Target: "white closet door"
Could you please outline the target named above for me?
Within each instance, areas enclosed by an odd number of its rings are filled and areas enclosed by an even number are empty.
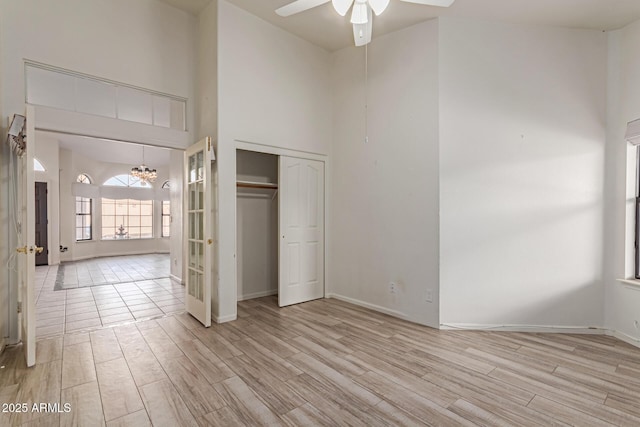
[[[211,163],[213,159],[211,139],[208,137],[187,148],[185,153],[184,164],[185,177],[184,182],[185,208],[185,231],[183,236],[187,261],[187,271],[185,283],[185,310],[207,327],[211,326],[211,266],[213,234],[211,216]]]
[[[324,297],[324,162],[281,156],[279,162],[279,306],[286,306]]]

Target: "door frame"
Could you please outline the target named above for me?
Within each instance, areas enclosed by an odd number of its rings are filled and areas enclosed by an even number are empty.
[[[190,131],[179,131],[163,132],[163,129],[155,130],[151,135],[147,125],[106,118],[25,103],[25,108],[33,108],[35,119],[33,124],[36,132],[41,131],[72,135],[85,136],[95,138],[141,144],[183,151],[191,144]],[[19,291],[16,280],[16,285],[10,284],[7,294],[9,298],[9,310],[8,319],[9,337],[5,340],[5,344],[13,344],[19,342],[20,337],[16,297]],[[50,199],[47,206],[52,206]],[[52,183],[47,180],[48,186]],[[182,274],[184,276],[184,266]]]
[[[285,148],[237,139],[234,139],[235,145],[233,152],[233,161],[229,160],[234,170],[233,176],[237,176],[236,167],[236,154],[237,150],[242,150],[279,156],[294,157],[309,160],[319,161],[324,163],[324,247],[324,286],[323,297],[326,298],[331,292],[329,291],[328,270],[330,262],[328,249],[330,241],[327,232],[330,222],[330,218],[329,214],[330,210],[331,176],[331,162],[327,155],[316,153]],[[237,208],[234,203],[234,236],[234,253],[237,253]],[[236,255],[235,272],[233,285],[234,287],[234,295],[237,295],[237,280],[238,276],[237,271],[237,257]],[[234,201],[237,197],[237,190],[234,182],[233,189]]]

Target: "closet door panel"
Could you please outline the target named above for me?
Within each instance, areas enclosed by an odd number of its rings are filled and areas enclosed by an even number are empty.
[[[280,242],[279,247],[279,306],[285,306],[324,297],[324,162],[281,156],[279,166],[279,210],[280,214],[279,225]]]

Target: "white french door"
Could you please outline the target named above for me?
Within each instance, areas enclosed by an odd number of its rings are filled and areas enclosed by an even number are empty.
[[[34,117],[35,113],[33,106],[26,105],[26,114],[25,132],[26,140],[24,153],[18,160],[17,195],[18,237],[17,257],[19,288],[18,302],[19,306],[19,329],[27,366],[35,366],[35,349],[36,343],[35,326],[36,322],[35,315],[35,254],[43,249],[35,246],[35,190],[34,167],[35,137]]]
[[[213,237],[211,203],[211,163],[214,157],[211,138],[207,137],[188,148],[185,153],[184,164],[185,177],[184,181],[185,207],[184,220],[185,224],[184,237],[186,245],[184,252],[186,255],[185,310],[207,327],[211,326],[211,291],[212,275],[211,270]]]
[[[279,161],[279,307],[286,306],[324,297],[324,162],[281,156]]]

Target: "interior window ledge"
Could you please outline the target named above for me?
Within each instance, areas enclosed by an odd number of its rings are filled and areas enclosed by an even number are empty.
[[[640,279],[629,278],[625,279],[618,279],[616,280],[627,285],[630,285],[635,286],[640,288]]]

